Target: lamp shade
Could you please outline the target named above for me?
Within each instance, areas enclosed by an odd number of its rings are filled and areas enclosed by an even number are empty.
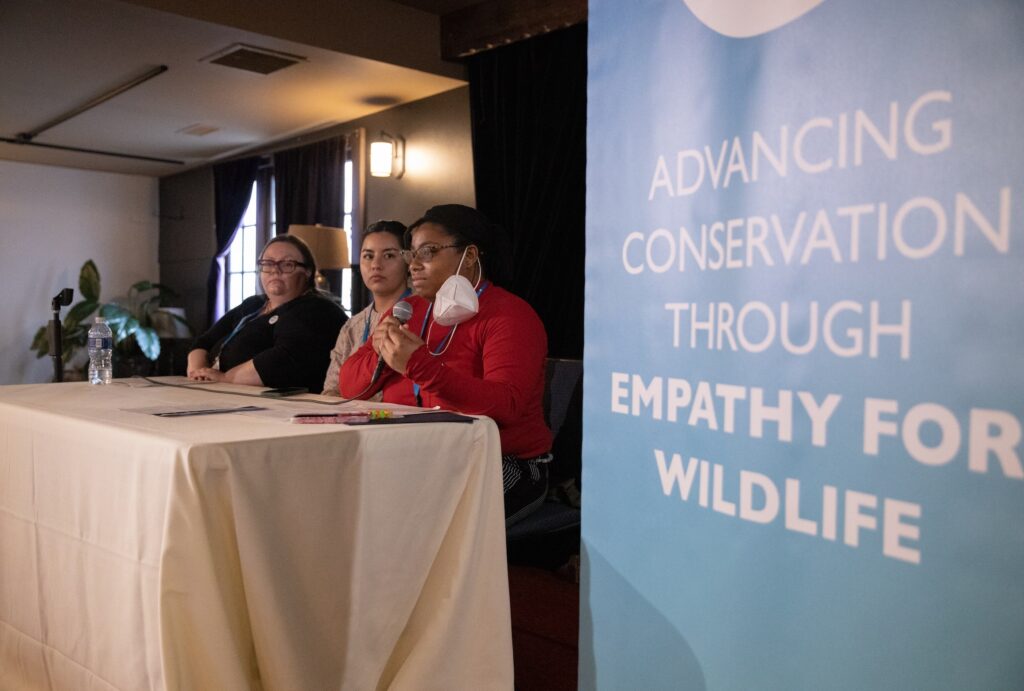
[[[323,226],[319,224],[313,225],[305,225],[291,224],[288,229],[288,234],[296,236],[305,242],[311,249],[320,269],[332,270],[350,268],[350,264],[347,233],[343,228]]]
[[[370,172],[373,177],[390,177],[392,173],[392,163],[394,155],[394,144],[390,141],[373,141],[370,146]]]

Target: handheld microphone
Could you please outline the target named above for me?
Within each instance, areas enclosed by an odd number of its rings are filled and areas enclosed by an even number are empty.
[[[392,307],[392,316],[396,318],[400,324],[405,324],[413,316],[413,308],[407,301],[401,300]],[[382,373],[386,363],[382,355],[379,355],[379,359],[370,381],[371,386],[376,383]]]

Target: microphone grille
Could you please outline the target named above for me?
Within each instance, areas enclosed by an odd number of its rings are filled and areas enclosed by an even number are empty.
[[[413,316],[413,308],[407,301],[402,300],[395,304],[392,310],[392,314],[399,321],[404,324]]]

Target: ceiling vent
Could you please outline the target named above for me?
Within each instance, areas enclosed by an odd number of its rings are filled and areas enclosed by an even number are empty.
[[[178,129],[177,133],[200,137],[219,131],[220,128],[214,126],[199,124],[194,124],[179,130]]]
[[[280,70],[298,63],[308,61],[304,57],[243,44],[236,44],[202,59],[203,61],[235,68],[266,75]]]

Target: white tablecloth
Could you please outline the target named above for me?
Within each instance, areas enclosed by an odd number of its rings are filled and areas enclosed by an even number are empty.
[[[70,383],[0,387],[0,689],[134,690],[331,689],[511,689],[512,665],[498,433],[493,421],[379,426],[299,425],[258,413],[162,418],[132,410],[146,406],[243,405],[295,408],[298,403],[226,396],[174,388]]]

